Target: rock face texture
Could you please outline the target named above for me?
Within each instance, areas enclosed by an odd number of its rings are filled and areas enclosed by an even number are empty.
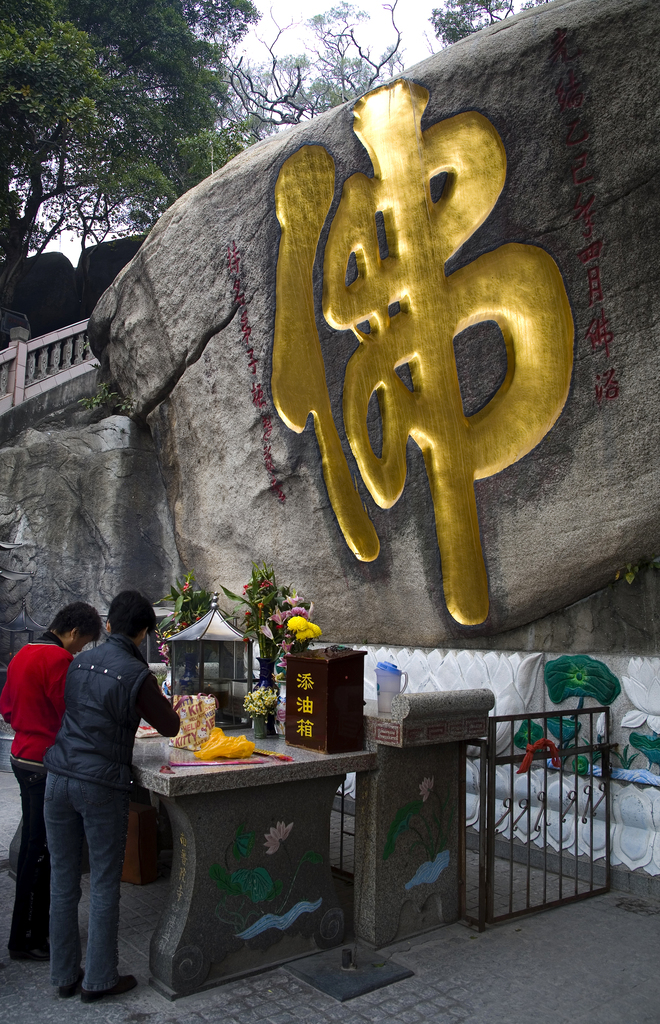
[[[620,566],[658,553],[660,481],[657,460],[660,293],[657,237],[659,134],[657,38],[660,11],[651,0],[556,0],[468,38],[410,70],[403,82],[281,134],[245,152],[174,204],[95,308],[89,332],[104,375],[135,401],[135,418],[151,430],[164,479],[179,555],[204,583],[236,587],[247,578],[251,559],[273,562],[280,578],[317,600],[325,635],[349,641],[425,646],[475,646],[556,612],[605,586]],[[115,452],[117,467],[138,456]]]
[[[19,611],[23,596],[36,621],[48,622],[58,608],[74,600],[88,600],[104,613],[115,593],[128,587],[140,589],[154,601],[163,595],[180,567],[165,498],[164,487],[148,431],[141,430],[126,416],[111,416],[94,423],[94,415],[82,410],[76,401],[60,410],[41,413],[34,401],[18,408],[22,413],[31,404],[31,424],[16,421],[14,436],[3,436],[0,468],[0,536],[24,544],[2,563],[15,570],[36,572],[33,580],[13,583],[3,581],[1,608],[3,622]]]

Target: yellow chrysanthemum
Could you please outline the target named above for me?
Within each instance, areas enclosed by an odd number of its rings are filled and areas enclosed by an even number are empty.
[[[319,626],[305,619],[301,616],[295,616],[288,620],[287,627],[296,634],[296,639],[299,641],[315,639],[320,636],[322,632]]]

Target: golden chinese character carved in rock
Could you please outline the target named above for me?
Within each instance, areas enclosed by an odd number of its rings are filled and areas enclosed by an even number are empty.
[[[478,112],[461,113],[420,131],[428,94],[420,85],[401,80],[372,92],[356,103],[354,130],[369,153],[375,176],[355,174],[347,179],[328,235],[323,261],[323,314],[336,330],[352,330],[360,343],[346,367],[342,406],[346,435],[366,487],[379,507],[390,508],[402,494],[406,476],[406,443],[411,436],[423,453],[433,501],[447,607],[458,623],[482,624],[489,610],[488,582],[479,531],[474,481],[498,473],[534,449],[557,420],[568,395],[573,360],[573,321],[561,275],[553,259],[538,246],[505,243],[446,276],[445,263],[490,215],[506,178],[506,153],[496,129]],[[372,560],[379,552],[378,537],[355,488],[332,415],[314,311],[313,268],[318,241],[334,195],[334,161],[321,146],[304,146],[284,163],[276,187],[276,211],[282,229],[278,261],[272,388],[277,411],[291,429],[301,432],[312,414],[330,500],[347,543],[359,559]],[[498,323],[506,345],[508,365],[504,381],[489,402],[473,416],[464,415],[453,347],[453,337],[471,325],[488,319]],[[375,391],[382,420],[382,454],[374,455],[367,430],[367,407]],[[440,199],[432,201],[430,179],[443,172],[448,176]],[[407,363],[414,388],[410,391],[395,371]],[[382,215],[388,252],[379,243],[376,214]],[[358,276],[347,284],[347,267],[353,253]]]

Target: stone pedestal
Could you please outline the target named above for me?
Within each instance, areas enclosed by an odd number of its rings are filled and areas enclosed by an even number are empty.
[[[461,742],[486,734],[487,715],[495,700],[491,690],[464,690],[448,692],[398,695],[393,699],[391,715],[378,715],[376,702],[366,704],[365,730],[367,749],[377,753],[377,770],[358,775],[356,794],[355,922],[356,935],[377,947],[459,919],[459,824],[462,819],[459,797],[463,792]]]
[[[334,795],[346,772],[372,769],[376,758],[367,752],[344,755],[323,755],[308,751],[291,751],[295,761],[215,767],[174,768],[174,776],[159,773],[164,756],[156,740],[153,755],[136,756],[134,767],[137,782],[157,794],[169,813],[173,836],[173,858],[170,891],[150,946],[151,983],[167,997],[174,998],[216,985],[223,981],[340,944],[344,936],[344,916],[335,893],[329,859],[330,816]],[[260,745],[285,752],[284,741],[265,740]],[[191,759],[188,751],[176,751],[175,760]]]

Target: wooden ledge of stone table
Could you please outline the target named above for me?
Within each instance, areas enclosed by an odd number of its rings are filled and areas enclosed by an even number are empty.
[[[203,765],[177,768],[175,763],[177,759],[191,761],[191,751],[170,747],[166,740],[147,739],[135,741],[133,761],[133,776],[138,784],[155,793],[165,797],[173,797],[297,781],[372,770],[376,767],[376,754],[372,751],[360,751],[336,754],[326,754],[310,750],[287,746],[283,738],[276,737],[258,741],[260,749],[272,749],[274,753],[285,753],[294,759],[287,763],[276,759],[262,764]],[[169,761],[173,766],[173,774],[160,774],[160,768]],[[251,732],[246,731],[248,739],[253,738]]]
[[[378,745],[397,747],[420,746],[469,740],[486,734],[488,713],[494,705],[495,699],[493,692],[487,688],[423,693],[405,693],[396,695],[392,700],[392,714],[379,714],[376,701],[367,701],[365,708],[365,740],[368,749],[375,750]]]

